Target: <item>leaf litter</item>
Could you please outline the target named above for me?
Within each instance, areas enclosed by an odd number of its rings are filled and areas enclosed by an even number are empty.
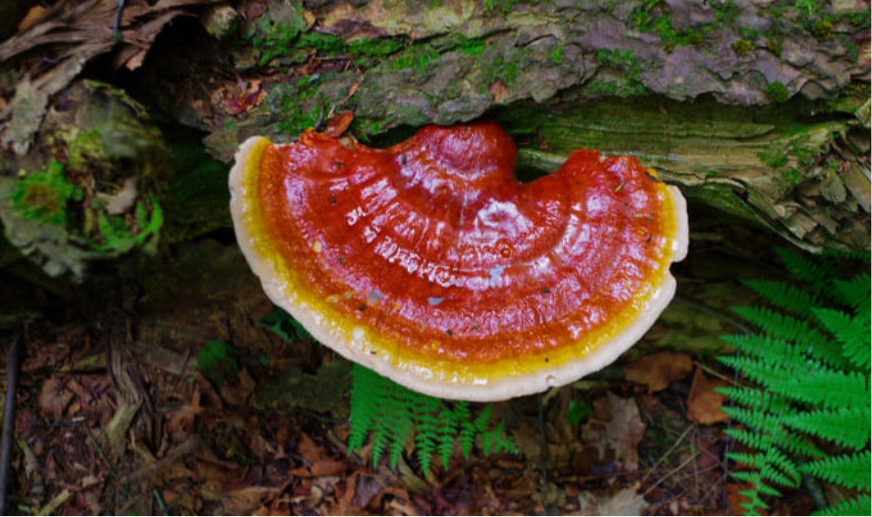
[[[111,513],[360,514],[523,514],[544,513],[701,514],[725,511],[728,507],[722,452],[727,444],[717,425],[703,425],[690,420],[691,395],[703,389],[698,379],[691,388],[686,368],[667,367],[647,380],[591,380],[585,390],[569,387],[494,405],[494,418],[503,420],[521,453],[484,456],[477,447],[466,461],[456,449],[447,470],[438,465],[423,473],[410,447],[401,456],[397,470],[370,466],[367,453],[347,453],[347,364],[307,339],[283,340],[259,323],[272,309],[235,247],[207,240],[181,245],[163,266],[135,279],[74,288],[77,311],[30,329],[17,418],[16,482],[13,496],[21,510],[76,514]],[[309,399],[328,392],[332,403],[302,404],[293,393]],[[652,363],[685,361],[657,353],[646,358]],[[113,300],[114,307],[130,307],[124,315],[99,300]],[[203,361],[209,372],[197,367],[199,352]]]

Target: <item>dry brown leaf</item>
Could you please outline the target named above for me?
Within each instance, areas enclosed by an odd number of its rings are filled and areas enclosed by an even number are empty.
[[[19,23],[16,31],[21,32],[26,30],[32,26],[42,18],[49,10],[41,5],[37,5],[30,8],[30,9],[25,16]]]
[[[201,396],[201,392],[199,388],[195,388],[191,396],[191,401],[181,406],[176,410],[172,411],[167,414],[168,422],[168,429],[170,433],[177,442],[185,437],[192,431],[197,415],[201,414],[205,409],[200,404]]]
[[[314,463],[326,457],[326,453],[323,447],[315,443],[309,435],[301,431],[300,438],[297,449],[298,454],[310,463]]]
[[[626,378],[635,383],[645,385],[650,393],[665,389],[672,382],[684,378],[692,369],[692,362],[689,354],[664,351],[646,356],[624,367]]]
[[[725,486],[726,490],[726,500],[729,508],[728,513],[735,515],[740,515],[745,513],[744,508],[740,505],[750,502],[750,499],[739,492],[749,490],[752,486],[748,483],[727,482]]]
[[[647,506],[643,496],[638,493],[638,484],[636,485],[622,489],[615,493],[610,495],[604,495],[590,491],[581,493],[578,498],[580,504],[579,513],[582,515],[613,515],[636,516],[642,515]]]
[[[73,393],[66,388],[67,382],[53,375],[44,382],[38,399],[38,403],[40,408],[46,416],[50,418],[53,423],[61,419],[66,409],[69,405],[74,395]]]
[[[341,474],[345,471],[347,466],[345,462],[337,460],[325,459],[317,461],[306,467],[299,467],[291,470],[288,474],[303,478],[312,477],[331,476]]]
[[[719,379],[711,379],[703,372],[701,368],[697,367],[688,396],[687,407],[687,419],[697,424],[708,425],[728,421],[730,417],[720,409],[726,397],[713,389],[726,386],[727,383]]]
[[[614,462],[617,469],[624,472],[635,472],[638,468],[638,456],[637,447],[641,440],[646,426],[641,420],[637,404],[633,398],[623,399],[608,391],[606,400],[610,411],[610,418],[606,421],[593,417],[582,427],[582,437],[587,445],[597,450],[600,459],[612,457],[609,451],[613,454]]]
[[[250,514],[257,509],[263,507],[264,500],[273,496],[281,487],[247,486],[230,490],[225,493],[222,498],[225,511],[230,514],[239,515],[245,515]]]
[[[143,63],[148,51],[144,49],[138,49],[132,56],[127,59],[123,61],[123,66],[127,69],[131,71],[135,70],[141,67]]]

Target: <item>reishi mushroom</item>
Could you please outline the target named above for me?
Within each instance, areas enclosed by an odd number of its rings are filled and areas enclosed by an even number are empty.
[[[556,172],[525,184],[514,176],[516,149],[512,139],[494,122],[478,122],[448,127],[426,126],[407,141],[386,149],[367,148],[348,137],[337,138],[308,129],[294,144],[276,145],[262,137],[252,137],[240,146],[229,178],[232,216],[239,245],[270,299],[297,319],[316,339],[350,359],[415,390],[438,397],[478,401],[501,400],[569,383],[612,362],[648,330],[674,295],[675,281],[668,268],[686,255],[688,232],[685,200],[677,188],[665,184],[633,157],[605,157],[592,150],[576,150]]]

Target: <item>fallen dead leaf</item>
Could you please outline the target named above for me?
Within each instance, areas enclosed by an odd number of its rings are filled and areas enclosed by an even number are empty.
[[[48,8],[38,5],[31,7],[25,16],[19,23],[17,27],[17,32],[22,32],[33,26],[37,22],[48,12]]]
[[[683,378],[692,371],[692,361],[688,354],[664,351],[646,356],[624,367],[627,379],[635,383],[645,385],[650,393],[665,389],[672,382]]]
[[[300,438],[297,449],[298,454],[309,462],[314,463],[322,459],[326,456],[326,452],[323,447],[315,443],[313,439],[307,434],[301,431]]]
[[[326,459],[317,461],[308,466],[293,469],[288,473],[295,476],[306,478],[309,477],[317,477],[337,475],[345,471],[347,466],[344,461]]]
[[[590,491],[581,493],[578,497],[580,507],[579,512],[580,515],[613,515],[636,516],[643,515],[643,512],[647,505],[642,495],[638,493],[638,484],[637,485],[625,488],[611,495],[603,495]]]
[[[687,419],[695,423],[705,425],[709,425],[728,421],[730,417],[720,409],[727,397],[713,390],[714,388],[727,386],[727,383],[719,379],[711,379],[703,372],[701,368],[697,367],[688,396],[687,407]]]
[[[750,502],[750,499],[739,492],[751,489],[750,484],[746,483],[727,482],[725,486],[726,492],[726,499],[729,509],[729,514],[738,515],[745,513],[744,509],[741,505]]]
[[[225,505],[225,509],[229,514],[242,515],[250,514],[255,510],[264,506],[262,501],[274,495],[282,487],[245,486],[241,488],[229,490],[223,495],[222,499]]]
[[[52,376],[44,382],[38,399],[38,403],[40,408],[46,416],[50,418],[52,422],[56,422],[60,420],[73,398],[74,394],[66,388],[67,381],[63,380],[56,376]]]
[[[599,458],[611,458],[610,451],[614,455],[613,460],[617,469],[624,472],[635,472],[638,468],[638,455],[637,448],[643,436],[646,426],[641,420],[638,406],[633,398],[621,398],[608,391],[606,400],[610,414],[609,420],[604,421],[599,418],[593,417],[582,427],[582,436],[585,443],[598,451]]]

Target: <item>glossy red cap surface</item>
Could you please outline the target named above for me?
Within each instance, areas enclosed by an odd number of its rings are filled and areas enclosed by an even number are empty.
[[[438,397],[474,400],[497,400],[532,393],[575,380],[610,363],[644,334],[671,299],[676,285],[668,266],[686,255],[687,219],[684,197],[632,157],[604,157],[594,150],[575,151],[558,171],[529,183],[519,183],[514,176],[516,149],[510,137],[493,122],[448,127],[426,126],[410,139],[389,149],[376,149],[309,130],[294,144],[275,145],[257,136],[241,145],[230,178],[232,214],[240,246],[271,299],[303,324],[319,341],[348,357],[408,387]]]

